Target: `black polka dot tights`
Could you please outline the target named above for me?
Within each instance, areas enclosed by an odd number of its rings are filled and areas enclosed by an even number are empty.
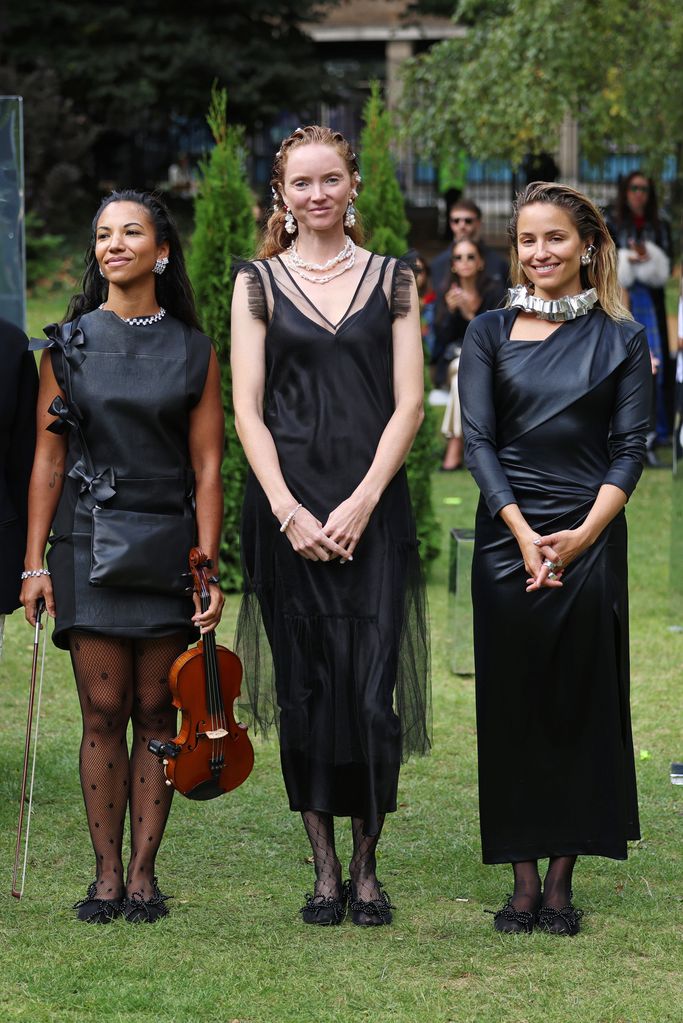
[[[124,888],[122,845],[126,809],[130,809],[131,849],[125,884],[128,895],[138,892],[145,898],[151,897],[155,860],[169,813],[173,789],[165,784],[165,775],[158,761],[146,748],[150,738],[166,740],[176,735],[177,714],[171,703],[167,675],[176,656],[187,648],[185,636],[180,634],[145,640],[120,639],[72,629],[70,636],[70,649],[83,719],[83,736],[80,752],[80,775],[88,822],[96,860],[97,895],[108,900],[122,895]],[[129,720],[132,724],[132,745],[129,753],[126,737]]]

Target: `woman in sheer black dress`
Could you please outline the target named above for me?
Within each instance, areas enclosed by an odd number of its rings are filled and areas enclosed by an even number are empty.
[[[210,608],[202,614],[186,595],[89,584],[93,504],[129,511],[195,517],[199,543],[210,558],[217,558],[222,518],[221,464],[224,426],[218,366],[209,338],[200,332],[176,228],[163,204],[151,194],[125,190],[106,198],[95,216],[81,295],[74,296],[64,323],[46,328],[49,350],[41,360],[37,443],[29,495],[29,526],[21,600],[31,624],[40,596],[55,619],[53,642],[70,652],[84,721],[79,766],[97,874],[85,898],[75,906],[79,920],[105,924],[123,912],[128,922],[154,922],[168,911],[154,875],[156,857],[165,828],[173,791],[147,745],[150,738],[169,740],[177,730],[168,682],[169,667],[197,632],[215,628],[224,601],[218,585],[212,583]],[[131,852],[125,878],[121,851],[126,811],[130,810]],[[42,566],[51,529],[48,570]],[[133,725],[130,754],[126,736],[129,721]]]
[[[243,658],[252,712],[262,731],[277,719],[283,771],[291,809],[301,812],[314,855],[316,888],[301,911],[307,924],[340,924],[349,896],[353,922],[366,926],[391,922],[390,906],[375,874],[375,852],[386,812],[394,811],[401,756],[427,749],[427,642],[420,566],[404,462],[422,417],[423,363],[417,294],[409,267],[360,248],[353,203],[360,181],[355,155],[340,133],[310,125],[285,139],[276,157],[272,180],[275,198],[259,260],[244,266],[236,281],[232,319],[233,387],[237,429],[251,467],[244,503],[242,544],[245,590],[236,645]],[[334,815],[352,817],[353,844],[349,887],[344,886],[334,838]],[[271,687],[270,646],[276,693]],[[269,643],[258,643],[263,626]]]
[[[628,840],[640,837],[629,707],[626,523],[623,508],[641,473],[649,411],[650,365],[644,333],[619,303],[614,246],[601,214],[586,197],[565,186],[534,182],[518,197],[511,225],[514,282],[507,308],[479,316],[467,331],[460,363],[460,388],[467,463],[480,488],[472,587],[475,618],[475,653],[481,830],[484,862],[514,864],[514,894],[494,920],[498,931],[528,931],[537,925],[558,934],[576,934],[580,915],[571,904],[571,877],[578,854],[626,858]],[[537,862],[547,856],[549,864],[542,891]]]

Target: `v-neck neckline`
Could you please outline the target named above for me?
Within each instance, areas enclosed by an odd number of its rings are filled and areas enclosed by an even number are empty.
[[[358,283],[354,291],[350,302],[341,318],[335,323],[328,319],[299,285],[290,272],[281,257],[277,254],[276,258],[281,265],[288,278],[296,289],[320,318],[328,325],[332,333],[336,333],[350,314],[375,254],[371,252],[359,279]],[[314,322],[311,316],[306,317],[313,322]]]

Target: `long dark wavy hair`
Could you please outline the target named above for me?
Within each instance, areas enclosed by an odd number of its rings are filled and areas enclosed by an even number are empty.
[[[636,169],[623,177],[619,181],[617,197],[614,208],[615,219],[618,226],[631,222],[633,214],[628,204],[628,194],[630,186],[633,180],[638,177],[644,178],[648,185],[649,189],[647,202],[644,209],[644,220],[656,227],[659,225],[659,212],[654,181],[641,171]]]
[[[154,225],[157,245],[167,241],[169,248],[169,263],[163,275],[155,275],[155,290],[157,302],[169,313],[189,326],[201,330],[195,306],[193,289],[186,271],[185,262],[176,225],[168,209],[160,197],[154,193],[129,189],[114,191],[102,201],[92,221],[90,243],[85,255],[85,269],[81,283],[82,291],[72,297],[63,322],[68,322],[79,316],[98,308],[108,298],[108,281],[101,275],[95,253],[96,227],[103,212],[110,204],[118,202],[132,202],[143,208]]]

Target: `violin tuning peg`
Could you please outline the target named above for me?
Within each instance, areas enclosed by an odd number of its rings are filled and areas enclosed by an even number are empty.
[[[185,588],[185,592],[188,593],[193,593],[194,591],[194,587],[192,586],[190,586]]]
[[[171,786],[172,784],[171,780],[167,779],[166,779],[165,783],[167,786]]]
[[[162,763],[163,766],[167,766],[169,762],[168,759],[164,759],[163,758]]]

